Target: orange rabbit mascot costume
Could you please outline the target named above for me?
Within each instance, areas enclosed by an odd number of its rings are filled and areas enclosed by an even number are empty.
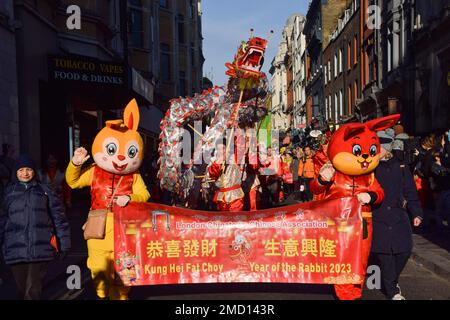
[[[342,126],[333,135],[329,143],[327,153],[331,163],[326,163],[320,170],[319,176],[311,182],[310,188],[315,195],[320,195],[326,199],[356,196],[362,205],[362,214],[364,227],[362,249],[361,255],[363,270],[366,270],[372,239],[372,220],[371,205],[376,205],[382,202],[384,197],[384,192],[375,177],[374,172],[379,163],[380,155],[380,144],[376,132],[392,127],[399,119],[401,115],[394,115],[376,119],[363,124],[359,123],[353,123]],[[346,284],[335,285],[336,296],[342,300],[353,300],[362,297],[363,280],[360,285]]]
[[[106,121],[106,127],[101,130],[96,137],[92,146],[92,153],[95,164],[82,169],[82,166],[90,156],[84,148],[75,149],[74,155],[66,170],[66,180],[71,189],[87,187],[91,187],[91,209],[105,209],[108,205],[114,189],[117,189],[114,197],[116,204],[122,207],[126,206],[129,201],[146,202],[150,196],[141,176],[137,173],[143,158],[143,141],[137,130],[139,123],[139,110],[134,98],[125,108],[123,120]],[[106,221],[105,239],[93,239],[87,240],[88,252],[87,266],[90,270],[98,298],[109,298],[113,300],[127,300],[129,288],[115,282],[114,267],[114,236],[113,213],[109,212]]]

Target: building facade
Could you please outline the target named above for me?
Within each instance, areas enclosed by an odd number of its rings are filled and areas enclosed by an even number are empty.
[[[360,49],[360,68],[361,90],[361,96],[357,103],[356,110],[359,120],[363,121],[372,118],[379,117],[383,115],[381,108],[382,100],[381,96],[382,92],[382,62],[383,56],[381,45],[381,24],[384,19],[381,15],[383,6],[381,0],[360,0],[360,36],[358,45]],[[380,15],[381,21],[375,20],[373,18]],[[370,8],[378,8],[376,12],[370,10]]]
[[[305,16],[301,15],[295,16],[294,27],[292,34],[293,38],[292,44],[293,43],[292,57],[293,63],[293,89],[294,95],[293,118],[293,124],[294,128],[300,128],[306,126],[306,97],[305,86],[306,82],[305,75],[306,75],[305,68],[305,64],[306,40],[303,31],[306,20]]]
[[[19,26],[17,22],[14,18],[14,8],[12,0],[0,1],[0,71],[0,144],[8,143],[17,149],[19,145],[19,117],[17,79],[16,48],[15,34],[16,30]]]
[[[41,0],[14,1],[14,17],[21,27],[15,30],[18,89],[20,151],[29,153],[37,160],[43,160],[48,153],[55,153],[65,162],[77,146],[89,147],[99,129],[103,127],[106,120],[118,118],[127,102],[133,98],[138,100],[141,115],[140,130],[145,142],[147,155],[157,150],[160,122],[171,98],[200,90],[202,81],[201,24],[201,12],[200,1],[113,0],[109,1],[66,0],[60,1]],[[69,28],[74,13],[72,5],[79,7],[80,28]],[[172,28],[168,30],[164,16],[169,16]],[[169,51],[164,46],[166,39],[171,39]],[[170,71],[169,79],[165,81],[166,72]]]
[[[159,45],[156,52],[160,63],[156,67],[156,72],[159,76],[156,81],[157,103],[167,108],[169,100],[175,97],[182,96],[190,96],[202,91],[203,66],[204,60],[202,49],[202,25],[201,20],[202,12],[200,0],[156,0],[158,11],[156,15],[158,30],[157,35]]]
[[[322,47],[323,38],[322,25],[322,1],[325,5],[327,0],[311,0],[306,17],[306,21],[303,32],[305,36],[306,46],[305,62],[306,80],[305,92],[306,96],[306,116],[307,124],[310,124],[313,119],[317,119],[322,126],[325,122],[325,116],[323,82],[323,73],[322,66],[323,62]]]
[[[272,94],[272,105],[271,109],[272,117],[272,128],[281,132],[285,132],[291,128],[293,124],[294,94],[294,63],[295,57],[293,57],[294,43],[295,38],[294,33],[295,18],[300,17],[298,14],[293,14],[287,21],[283,31],[277,54],[273,60],[269,72],[271,74]]]
[[[415,75],[413,85],[414,100],[412,104],[404,107],[410,108],[412,117],[410,127],[412,132],[418,134],[426,134],[431,132],[447,130],[450,128],[450,18],[450,0],[444,0],[431,1],[421,0],[416,0],[414,11],[413,36],[415,47],[413,59],[415,68],[413,68]]]
[[[327,38],[327,43],[323,53],[323,70],[325,101],[325,117],[329,123],[338,124],[345,122],[353,118],[355,106],[360,96],[360,59],[358,43],[359,37],[360,20],[359,11],[359,0],[347,2],[347,6],[341,7],[339,11],[341,14],[336,17],[335,29],[330,34]],[[330,11],[331,9],[324,7],[325,10]]]

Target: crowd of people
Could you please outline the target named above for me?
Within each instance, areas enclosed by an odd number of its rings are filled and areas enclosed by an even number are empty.
[[[391,299],[403,299],[398,284],[398,278],[410,255],[412,248],[411,233],[412,227],[422,226],[423,230],[449,231],[450,199],[450,130],[439,134],[433,133],[423,137],[413,137],[405,133],[401,124],[378,133],[382,148],[380,165],[376,170],[376,176],[385,191],[386,198],[382,204],[374,209],[374,236],[372,251],[376,256],[383,271],[383,284],[386,295]],[[71,191],[64,179],[64,169],[60,168],[57,156],[50,154],[43,168],[39,170],[32,159],[26,155],[15,158],[15,150],[10,144],[3,144],[0,160],[0,198],[3,210],[0,219],[0,243],[4,263],[10,266],[22,299],[39,299],[42,292],[42,284],[49,262],[57,256],[63,257],[70,248],[70,228],[65,212],[71,205]],[[274,207],[293,202],[307,202],[315,199],[309,185],[326,161],[327,144],[332,133],[328,131],[317,135],[311,135],[306,141],[289,135],[281,141],[273,141],[274,146],[280,142],[280,148],[267,148],[267,156],[255,166],[247,168],[246,181],[237,181],[244,188],[232,197],[237,202],[220,205],[229,207],[197,206],[196,209],[255,210]],[[157,178],[157,159],[151,159],[141,169],[142,176],[152,194],[152,201],[174,204],[175,194],[160,190]],[[224,171],[221,162],[207,172],[209,186],[216,185]],[[227,198],[228,187],[212,189],[211,196]],[[52,248],[44,244],[49,236],[57,236],[58,241]],[[21,237],[31,229],[34,236]]]

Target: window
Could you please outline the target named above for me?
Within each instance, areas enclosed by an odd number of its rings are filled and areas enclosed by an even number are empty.
[[[319,98],[317,94],[315,96],[314,94],[313,101],[313,116],[315,117],[319,116],[320,112],[319,105]]]
[[[328,98],[329,112],[328,110],[329,118],[330,120],[332,117],[332,96],[330,95],[329,94]]]
[[[364,56],[364,66],[363,64],[364,70],[364,77],[363,82],[365,87],[369,82],[369,67],[370,69],[369,60],[369,54],[367,50],[363,52]]]
[[[328,119],[328,106],[329,108],[328,103],[328,99],[325,99],[325,119]]]
[[[347,49],[347,70],[350,70],[352,67],[351,54],[352,49],[351,42],[348,42]]]
[[[387,30],[387,70],[389,73],[392,69],[393,65],[393,44],[392,27],[389,26]]]
[[[334,112],[335,110],[334,115],[335,113],[334,119],[336,123],[338,119],[338,95],[336,92],[335,96],[334,107]]]
[[[168,0],[159,0],[159,3],[160,7],[164,8],[168,8]]]
[[[376,70],[376,65],[372,58],[369,62],[369,81],[371,82],[376,80],[375,74]]]
[[[182,15],[178,15],[178,39],[181,44],[185,43],[184,26],[184,16]]]
[[[131,6],[129,16],[129,23],[130,43],[131,47],[143,47],[143,21],[142,8],[140,2],[135,0],[131,2]]]
[[[342,73],[343,69],[343,56],[342,49],[339,49],[339,73]]]
[[[394,21],[393,26],[393,52],[392,50],[393,58],[393,68],[397,68],[399,66],[400,50],[400,44],[401,46],[400,39],[400,35],[399,28],[400,30],[400,25],[399,21]]]
[[[326,85],[327,83],[327,78],[328,76],[327,71],[327,67],[325,64],[324,69],[324,73],[325,77],[324,75],[325,83]]]
[[[353,63],[356,64],[358,63],[358,40],[356,34],[354,37],[354,46],[353,59]]]
[[[184,71],[180,71],[179,74],[179,95],[183,97],[184,96],[186,96],[186,75]]]
[[[195,65],[195,53],[194,44],[192,41],[190,44],[190,52],[191,62],[191,66],[194,67]]]
[[[170,46],[166,44],[162,43],[161,44],[161,77],[163,81],[170,81],[171,77],[170,58]]]
[[[331,80],[331,62],[329,59],[328,64],[328,78],[330,82]]]
[[[353,92],[354,96],[354,102],[356,106],[356,102],[358,98],[358,81],[356,80],[355,79]]]
[[[347,105],[348,114],[351,114],[352,112],[352,108],[353,106],[352,101],[353,97],[352,90],[352,86],[351,83],[348,87],[348,98],[347,96],[348,107]]]
[[[336,53],[334,56],[334,77],[337,78],[338,72],[338,57]]]
[[[194,9],[193,0],[191,0],[189,1],[188,12],[188,16],[191,20],[193,17]]]
[[[339,95],[339,114],[341,117],[344,113],[343,112],[343,92],[344,91],[340,90]]]
[[[405,13],[402,9],[400,12],[401,16],[401,20],[400,27],[401,28],[400,33],[400,60],[402,63],[405,57],[406,49],[406,37],[407,37],[405,21]]]

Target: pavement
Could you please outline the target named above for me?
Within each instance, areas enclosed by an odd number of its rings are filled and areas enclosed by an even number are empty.
[[[450,228],[445,229],[441,229],[421,234],[413,234],[414,247],[411,258],[440,277],[445,279],[450,282]]]
[[[414,246],[411,258],[402,275],[402,279],[408,279],[412,281],[401,280],[401,285],[411,286],[411,292],[418,291],[412,298],[421,299],[450,299],[450,233],[446,228],[413,234]],[[85,299],[95,299],[88,271],[86,267],[87,251],[86,243],[82,236],[81,227],[85,221],[87,214],[87,204],[85,203],[73,208],[68,212],[68,216],[72,230],[72,250],[64,260],[55,260],[50,263],[47,277],[44,284],[43,298],[47,300],[74,300],[81,296]],[[252,284],[239,286],[213,285],[201,285],[202,290],[198,290],[186,285],[180,290],[186,294],[176,295],[181,286],[152,286],[145,288],[136,288],[130,298],[144,299],[150,295],[150,299],[202,299],[272,299],[279,299],[286,300],[299,298],[299,290],[305,292],[307,299],[321,299],[325,293],[327,297],[331,297],[330,286],[310,285],[260,284],[256,287]],[[14,282],[8,269],[3,266],[0,270],[0,300],[12,300],[16,298],[16,291]],[[81,276],[81,290],[68,290],[65,284],[71,273],[68,273],[68,266],[80,266]],[[367,300],[380,300],[384,299],[383,295],[377,290],[368,290],[364,295]],[[442,283],[440,291],[432,286],[429,290],[416,288],[421,280],[425,288],[432,277],[436,283]],[[279,292],[276,294],[264,293],[265,287],[269,291]],[[195,296],[190,295],[189,292],[196,292]],[[248,294],[249,287],[252,292]]]

